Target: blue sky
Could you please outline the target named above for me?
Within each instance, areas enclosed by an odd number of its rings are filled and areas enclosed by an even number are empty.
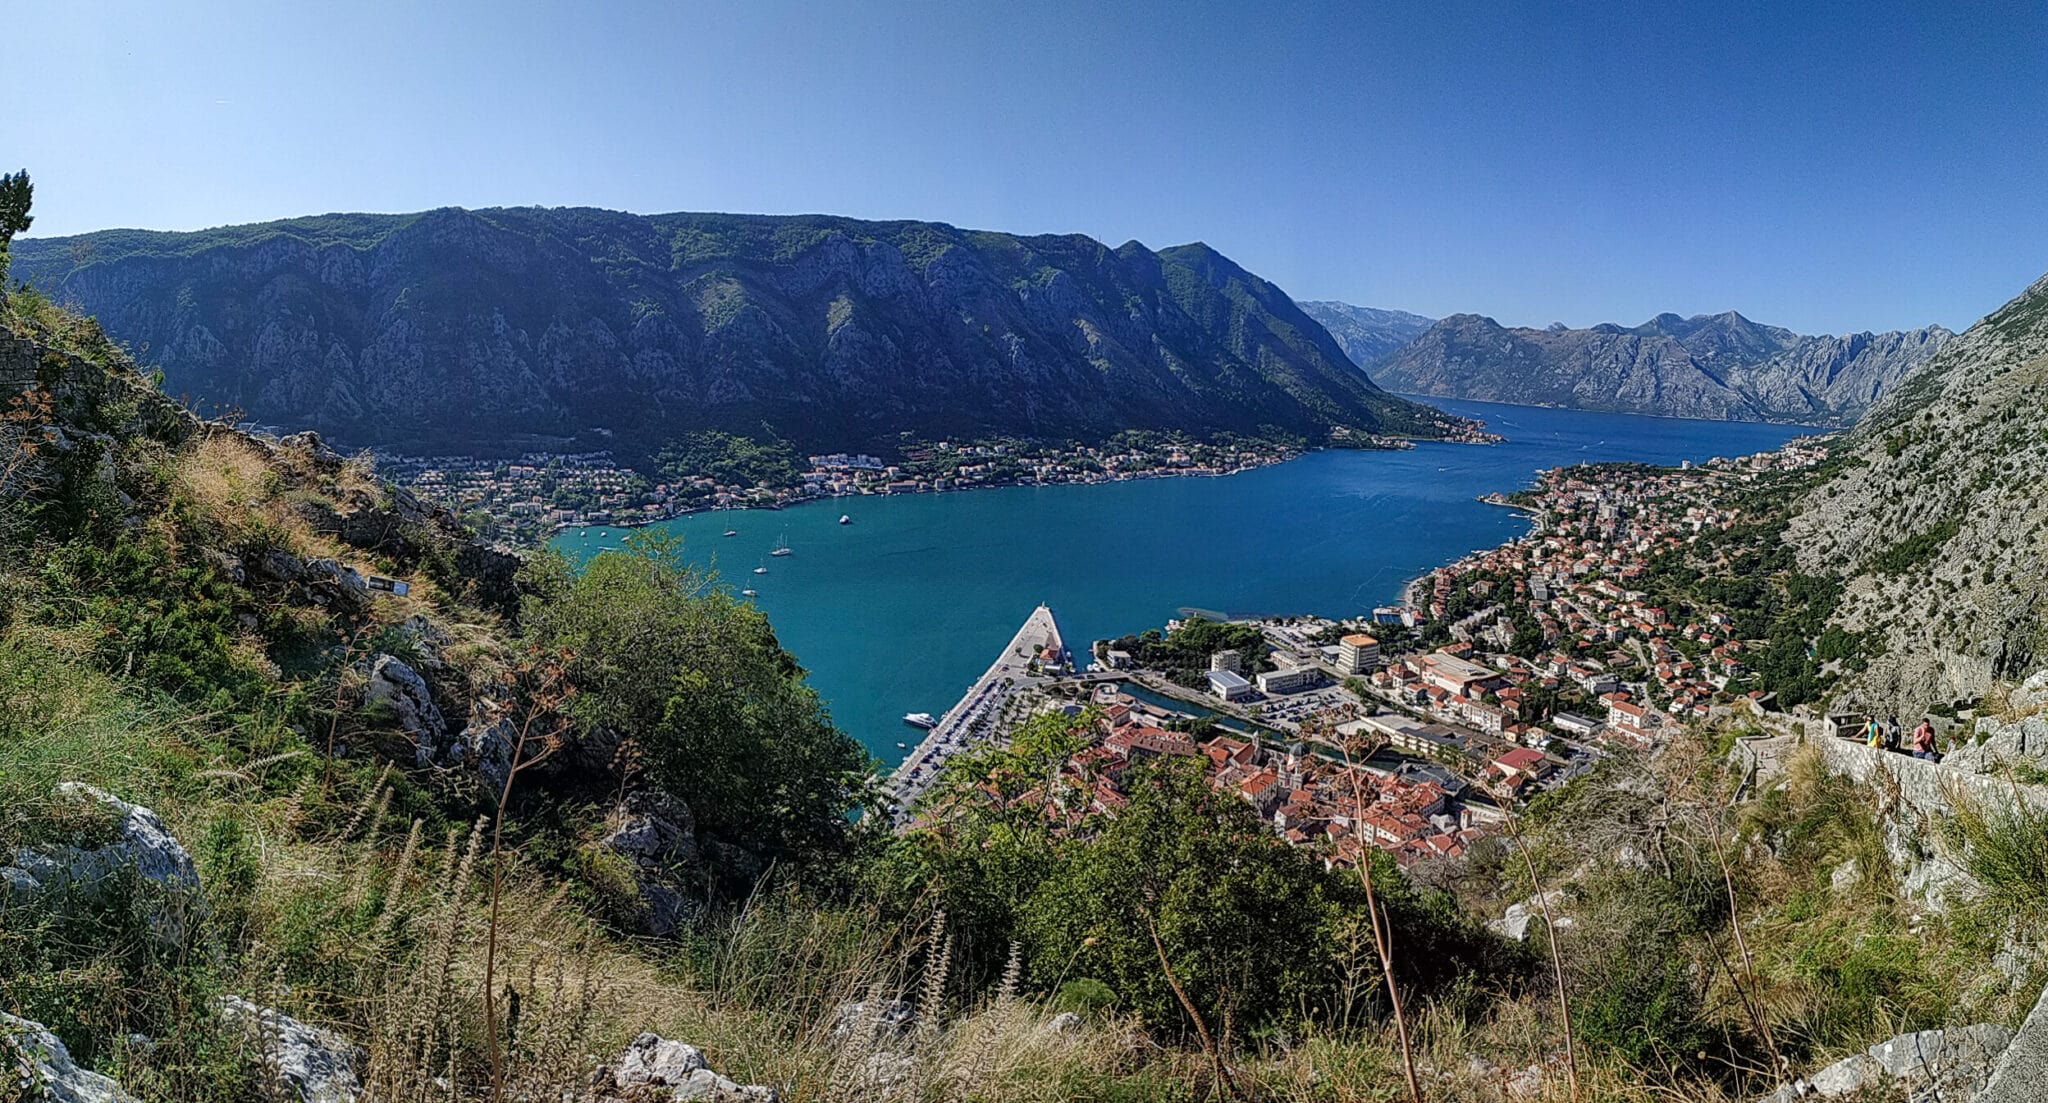
[[[923,4],[663,3],[181,4],[17,0],[9,6],[10,107],[0,115],[0,164],[28,167],[37,182],[37,236],[120,226],[182,229],[330,211],[537,204],[667,211],[825,212],[1166,245],[1203,239],[1294,294],[1439,314],[1472,309],[1511,324],[1584,323],[1728,309],[1809,332],[1970,323],[2048,268],[2048,4],[1292,4],[947,2]]]

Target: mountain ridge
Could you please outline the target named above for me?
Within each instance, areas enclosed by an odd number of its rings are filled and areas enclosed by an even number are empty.
[[[1127,428],[1246,433],[1276,429],[1322,443],[1349,433],[1450,436],[1470,424],[1385,393],[1352,369],[1340,346],[1279,289],[1200,242],[1156,251],[1134,241],[1114,248],[1082,235],[1021,236],[920,221],[877,222],[822,215],[633,214],[589,208],[523,208],[328,215],[192,232],[120,230],[15,243],[16,275],[98,316],[116,337],[149,350],[173,389],[236,407],[258,422],[319,430],[345,444],[424,453],[505,441],[650,454],[677,433],[700,428],[782,436],[808,448],[887,447],[904,431],[927,437],[1005,435],[1087,439]]]
[[[1449,315],[1375,361],[1354,361],[1385,389],[1405,394],[1665,416],[1835,425],[1848,424],[1955,335],[1938,325],[1900,331],[1810,336],[1753,320],[1730,310],[1684,317],[1666,311],[1634,327],[1608,321],[1587,327],[1507,327],[1487,315],[1465,312]]]

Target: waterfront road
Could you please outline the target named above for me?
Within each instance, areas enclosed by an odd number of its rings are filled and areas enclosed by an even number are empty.
[[[942,772],[948,758],[977,742],[1007,737],[1007,729],[1001,721],[1008,703],[1022,693],[1039,689],[1055,679],[1038,671],[1037,658],[1050,648],[1062,657],[1062,669],[1070,669],[1071,659],[1051,609],[1041,604],[1033,611],[995,661],[893,772],[889,785],[897,822],[904,822],[910,809]]]

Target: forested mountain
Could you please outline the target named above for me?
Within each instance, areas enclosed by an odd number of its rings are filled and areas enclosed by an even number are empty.
[[[1304,301],[1299,304],[1304,312],[1319,323],[1335,338],[1351,360],[1363,368],[1399,349],[1428,329],[1435,319],[1397,310],[1358,306],[1336,301]]]
[[[1606,411],[1727,420],[1758,420],[1830,425],[1849,423],[1954,335],[1940,326],[1879,334],[1804,336],[1783,328],[1756,323],[1732,311],[1684,318],[1666,312],[1635,328],[1608,323],[1588,328],[1509,328],[1479,314],[1450,315],[1381,360],[1361,363],[1381,386],[1403,393]]]
[[[591,209],[518,208],[391,215],[340,214],[179,234],[123,230],[15,244],[16,276],[87,312],[165,371],[168,388],[272,426],[318,429],[344,444],[429,454],[481,449],[608,447],[635,458],[692,428],[779,435],[805,448],[885,447],[905,431],[924,437],[1002,435],[1089,439],[1127,428],[1254,432],[1270,427],[1324,442],[1333,430],[1439,436],[1462,423],[1382,392],[1353,368],[1336,342],[1278,289],[1201,243],[1154,251],[1134,241],[1114,248],[1080,235],[1022,237],[925,222],[870,222],[825,216],[639,215]]]

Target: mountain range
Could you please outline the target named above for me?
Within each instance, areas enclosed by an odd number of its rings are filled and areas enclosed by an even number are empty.
[[[1418,337],[1434,323],[1435,319],[1399,310],[1358,306],[1342,302],[1310,300],[1299,302],[1303,312],[1323,326],[1338,342],[1350,359],[1361,367],[1375,363]]]
[[[1634,328],[1608,323],[1582,329],[1505,327],[1488,317],[1462,312],[1442,319],[1377,359],[1353,358],[1382,388],[1405,394],[1691,418],[1788,422],[1823,425],[1848,424],[1955,335],[1939,325],[1904,331],[1826,336],[1805,336],[1731,312],[1685,317],[1666,312]],[[1311,313],[1331,326],[1346,316],[1319,303]],[[1366,350],[1398,331],[1382,327],[1357,344]]]
[[[1454,436],[1472,424],[1384,392],[1351,365],[1340,345],[1278,288],[1201,243],[1154,251],[1135,241],[1114,248],[1081,235],[1023,237],[913,221],[689,213],[646,216],[586,208],[444,209],[406,215],[338,214],[183,233],[122,230],[14,243],[14,275],[84,312],[165,372],[167,388],[267,425],[317,429],[343,444],[417,454],[604,447],[638,458],[693,428],[780,436],[808,449],[887,447],[901,439],[1000,435],[1089,440],[1129,428],[1217,432],[1287,431],[1320,444],[1355,433]]]

